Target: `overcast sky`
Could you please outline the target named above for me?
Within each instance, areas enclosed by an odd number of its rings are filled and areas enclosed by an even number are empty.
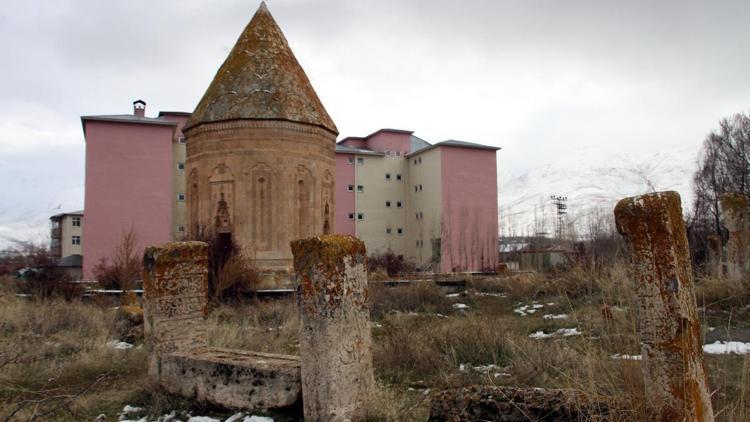
[[[500,178],[516,176],[572,152],[595,149],[615,153],[632,151],[669,157],[671,147],[698,151],[704,137],[722,117],[748,110],[750,91],[750,1],[541,1],[271,0],[268,5],[342,136],[364,135],[383,127],[409,129],[430,142],[457,139],[499,146],[498,162]],[[131,113],[133,100],[141,98],[148,102],[147,114],[155,116],[158,110],[192,111],[259,3],[255,1],[26,0],[5,2],[0,10],[0,36],[3,50],[0,83],[0,237],[39,237],[49,214],[83,208],[84,146],[80,115]]]

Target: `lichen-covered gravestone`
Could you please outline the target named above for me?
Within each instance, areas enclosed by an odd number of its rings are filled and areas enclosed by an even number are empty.
[[[360,420],[366,416],[367,404],[374,390],[366,265],[366,252],[364,243],[355,237],[342,235],[324,235],[291,242],[294,259],[294,267],[299,279],[298,302],[301,322],[300,337],[300,352],[304,416],[306,421],[337,421]]]
[[[622,199],[614,210],[618,230],[625,238],[629,246],[638,300],[638,321],[646,394],[655,414],[656,421],[714,421],[702,350],[700,323],[694,294],[693,277],[679,193],[673,192],[660,192]]]
[[[206,321],[207,313],[207,291],[208,245],[203,242],[174,242],[163,245],[148,247],[144,254],[144,326],[145,342],[149,355],[149,378],[158,382],[162,356],[168,353],[179,352],[189,352],[208,346]]]
[[[722,217],[722,221],[729,234],[727,245],[727,275],[730,279],[739,280],[749,272],[750,268],[750,217],[748,214],[748,199],[745,195],[738,193],[727,193],[722,195],[720,201]]]

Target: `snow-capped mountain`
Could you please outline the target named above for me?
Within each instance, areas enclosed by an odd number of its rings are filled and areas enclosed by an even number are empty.
[[[518,173],[504,172],[502,159],[498,164],[500,168],[499,192],[500,214],[500,230],[502,236],[531,235],[538,231],[554,233],[556,222],[556,210],[550,199],[552,195],[567,197],[568,214],[566,220],[578,226],[577,231],[581,233],[587,217],[592,211],[611,213],[616,202],[622,198],[654,191],[675,190],[681,194],[684,212],[689,209],[692,200],[691,181],[693,176],[697,151],[687,147],[674,147],[665,152],[649,153],[636,151],[625,154],[615,153],[601,149],[590,148],[575,150],[556,158],[554,162],[541,163],[537,166]]]

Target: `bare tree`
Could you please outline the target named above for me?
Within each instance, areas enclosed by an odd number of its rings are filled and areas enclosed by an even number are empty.
[[[719,200],[723,193],[734,192],[750,195],[750,114],[739,113],[731,117],[722,119],[719,123],[719,128],[707,135],[698,158],[698,168],[693,178],[694,201],[691,214],[688,220],[688,234],[691,240],[693,258],[699,262],[703,260],[707,243],[707,236],[713,234],[725,236],[721,223]]]

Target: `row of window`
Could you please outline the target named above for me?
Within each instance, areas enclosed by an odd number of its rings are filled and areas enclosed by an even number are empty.
[[[419,158],[414,158],[413,163],[415,164],[413,165],[421,164],[422,162],[421,157],[417,157]]]
[[[364,158],[362,157],[356,157],[356,164],[359,165],[363,165],[364,163]],[[353,156],[349,156],[348,159],[348,164],[352,164],[352,166],[355,162],[355,157]]]
[[[423,189],[422,185],[420,184],[418,185],[414,185],[414,190],[415,192],[422,191]]]
[[[390,181],[391,179],[391,175],[390,173],[386,173],[385,175],[385,179],[386,181]],[[402,176],[401,174],[397,174],[396,173],[395,178],[397,181],[401,181],[402,180]]]

